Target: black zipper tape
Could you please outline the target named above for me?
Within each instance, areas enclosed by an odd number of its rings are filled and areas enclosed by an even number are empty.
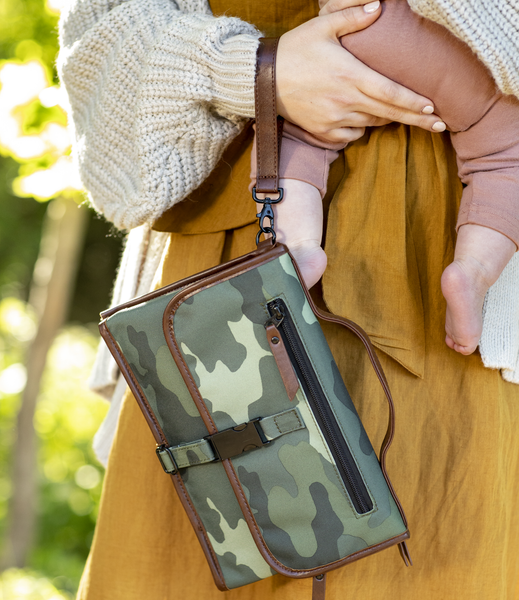
[[[313,368],[285,302],[278,298],[266,304],[272,318],[267,321],[276,326],[280,333],[292,363],[304,390],[312,411],[323,433],[348,493],[357,513],[362,514],[369,512],[373,509],[373,504],[350,450]]]

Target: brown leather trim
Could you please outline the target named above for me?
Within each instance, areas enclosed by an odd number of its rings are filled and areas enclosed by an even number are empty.
[[[286,247],[277,243],[262,255],[256,257],[244,264],[233,265],[229,268],[213,274],[207,279],[194,282],[179,292],[169,303],[164,313],[163,326],[166,340],[176,364],[210,433],[216,433],[216,427],[211,417],[180,351],[176,340],[173,321],[176,311],[184,301],[200,291],[239,275],[259,266],[286,252]],[[278,573],[294,578],[302,578],[322,574],[401,542],[409,538],[408,530],[401,534],[390,539],[357,552],[338,561],[313,569],[303,570],[293,569],[285,566],[274,557],[264,540],[234,469],[231,458],[222,462],[251,533],[261,554],[268,564]],[[314,304],[306,287],[302,285],[313,311],[324,320],[330,320],[346,327],[358,336],[364,343],[376,372],[386,392],[393,414],[390,421],[391,434],[394,427],[394,411],[391,397],[385,376],[370,341],[362,329],[352,322],[319,310]],[[387,475],[383,468],[383,473],[407,529],[405,516]],[[391,439],[385,445],[386,452]]]
[[[258,245],[258,250],[247,255],[248,261],[232,261],[225,264],[225,268],[218,270],[213,270],[206,278],[198,278],[178,293],[169,303],[164,312],[163,319],[163,327],[165,338],[173,358],[208,430],[209,434],[213,434],[219,432],[201,396],[196,384],[176,342],[173,323],[175,313],[178,307],[188,298],[202,290],[210,287],[266,263],[287,252],[286,247],[280,244],[272,245],[268,240]]]
[[[410,537],[409,530],[399,535],[359,551],[344,558],[313,569],[300,570],[291,568],[284,565],[275,558],[266,544],[249,505],[247,499],[234,469],[231,458],[223,461],[223,464],[252,535],[260,552],[270,567],[280,574],[293,578],[304,578],[325,573],[375,553],[396,544],[398,544]]]
[[[107,326],[106,322],[102,321],[99,326],[99,331],[110,351],[126,381],[136,399],[153,434],[156,441],[159,445],[168,443],[166,438],[148,403],[142,390],[125,358]]]
[[[171,334],[174,341],[174,334],[172,328],[172,320],[177,309],[185,300],[204,289],[208,288],[249,271],[262,265],[288,252],[287,247],[282,244],[276,243],[273,246],[269,240],[265,240],[258,245],[258,250],[247,255],[248,260],[237,263],[233,261],[225,263],[225,269],[221,269],[212,273],[207,277],[202,280],[198,279],[187,286],[172,299],[166,308],[164,313],[163,324],[166,340],[169,344],[169,339],[168,334]]]
[[[147,401],[142,389],[136,380],[125,358],[107,326],[105,320],[99,325],[100,333],[103,338],[126,380],[158,444],[169,444]],[[214,580],[219,590],[224,591],[228,590],[219,564],[203,524],[198,515],[191,501],[180,475],[171,473],[172,480],[180,500],[204,552]]]
[[[272,248],[272,244],[270,240],[265,240],[258,245],[257,248],[249,253],[227,262],[216,266],[168,285],[111,308],[105,310],[100,315],[102,319],[106,319],[123,309],[129,308],[169,293],[212,275],[225,270],[233,266],[238,265],[264,253],[269,252]]]
[[[312,600],[325,600],[326,586],[326,574],[321,575],[313,577],[312,594]]]
[[[204,526],[200,519],[183,483],[181,476],[178,473],[170,475],[179,498],[183,507],[186,512],[207,560],[212,575],[217,588],[222,591],[226,591],[230,588],[226,586],[224,577],[217,558]]]
[[[279,186],[278,160],[280,139],[279,132],[279,125],[282,121],[278,122],[276,104],[275,72],[276,54],[279,38],[261,38],[257,54],[257,63],[255,87],[257,168],[257,176],[256,191],[260,193],[277,193]]]
[[[290,402],[294,399],[299,388],[299,383],[285,346],[280,334],[277,328],[272,323],[265,327],[268,342],[278,368]]]
[[[405,565],[409,567],[413,566],[412,558],[411,558],[409,550],[405,541],[402,541],[398,546],[400,553]]]

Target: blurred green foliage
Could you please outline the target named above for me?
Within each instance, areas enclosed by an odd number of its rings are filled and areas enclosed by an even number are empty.
[[[0,600],[71,600],[73,597],[66,592],[58,591],[54,585],[45,577],[38,573],[29,570],[9,569],[0,576]]]
[[[40,59],[53,75],[53,80],[57,83],[57,77],[54,67],[57,45],[57,35],[58,13],[47,9],[44,0],[0,0],[0,57],[7,59],[17,59],[24,61],[34,58]]]
[[[79,269],[78,279],[68,323],[53,344],[43,382],[35,419],[38,442],[39,495],[38,500],[38,535],[26,570],[11,569],[0,574],[0,600],[71,600],[74,596],[92,539],[102,485],[103,470],[93,455],[91,440],[107,409],[107,404],[86,389],[85,381],[89,374],[98,341],[96,324],[99,312],[108,305],[112,282],[121,248],[121,238],[108,223],[91,211]],[[0,349],[0,551],[6,529],[6,517],[12,489],[10,475],[11,459],[15,450],[15,423],[25,376],[24,362],[27,350],[36,329],[36,322],[27,301],[33,267],[38,254],[42,225],[46,204],[33,199],[17,197],[13,191],[13,181],[19,176],[50,167],[57,157],[48,153],[28,160],[16,156],[4,150],[0,152]],[[54,63],[57,51],[57,12],[50,9],[44,0],[0,0],[0,67],[9,60],[20,65],[36,58],[46,71],[49,83],[58,84]],[[64,114],[58,106],[44,106],[37,98],[19,108],[23,135],[38,135],[49,122],[64,125]]]
[[[9,296],[26,297],[31,277],[33,265],[37,258],[41,231],[42,220],[45,212],[46,206],[33,200],[17,198],[12,192],[11,187],[12,182],[18,174],[18,163],[10,157],[0,157],[0,204],[2,215],[0,222],[0,296]]]
[[[107,409],[107,404],[97,396],[86,389],[85,381],[92,364],[98,339],[89,327],[67,326],[55,341],[50,353],[35,417],[35,427],[39,437],[38,459],[40,492],[38,500],[39,525],[36,544],[29,561],[29,568],[52,581],[57,588],[72,595],[76,590],[92,539],[102,486],[103,470],[94,457],[91,445],[92,438]],[[5,534],[7,508],[11,490],[9,463],[14,447],[14,426],[25,374],[23,360],[26,348],[37,326],[28,304],[14,298],[6,298],[0,302],[0,538]],[[14,600],[19,597],[6,595],[5,600]],[[0,575],[0,592],[4,578]]]
[[[68,154],[69,150],[64,151],[58,146],[36,155],[20,156],[15,149],[0,144],[0,207],[3,215],[0,221],[0,298],[12,295],[26,299],[33,267],[38,251],[42,220],[46,205],[35,202],[33,198],[20,198],[13,191],[13,183],[18,183],[21,176],[27,176],[36,171],[48,169],[64,154]],[[59,0],[0,0],[0,69],[7,64],[22,65],[34,60],[44,69],[49,84],[58,84],[55,63],[58,48],[57,29],[59,14],[53,7],[59,5]],[[99,312],[107,307],[122,244],[123,236],[101,217],[89,210],[89,222],[80,262],[76,288],[69,317],[73,321],[88,323],[97,321]],[[66,116],[60,105],[46,106],[37,96],[16,107],[9,114],[20,122],[22,136],[36,136],[50,125],[61,128],[66,125]],[[82,193],[65,191],[79,203],[84,200]]]

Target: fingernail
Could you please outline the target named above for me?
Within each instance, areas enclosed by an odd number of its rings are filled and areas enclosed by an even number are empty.
[[[444,122],[440,121],[438,121],[432,126],[432,130],[436,132],[442,132],[446,130],[446,126]]]
[[[380,1],[378,0],[377,1],[371,2],[363,6],[364,12],[368,13],[368,14],[376,12],[379,9],[380,5]]]
[[[428,115],[433,113],[434,111],[434,107],[431,105],[427,105],[421,110],[422,114],[426,114]]]

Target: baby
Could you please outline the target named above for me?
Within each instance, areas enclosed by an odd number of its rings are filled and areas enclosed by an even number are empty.
[[[387,77],[434,101],[435,111],[447,125],[457,155],[459,175],[464,185],[457,225],[458,235],[454,260],[443,272],[441,285],[447,303],[446,322],[446,344],[462,354],[470,354],[477,348],[482,329],[482,306],[487,289],[494,283],[519,246],[519,99],[500,94],[488,71],[467,46],[442,27],[413,13],[405,0],[386,0],[382,5],[382,15],[369,28],[340,38],[342,45],[362,62]],[[336,158],[339,147],[324,143],[291,123],[285,122],[280,157],[280,185],[285,190],[285,199],[275,207],[277,239],[286,244],[296,260],[306,283],[310,287],[320,279],[326,267],[326,256],[320,245],[322,236],[322,199],[325,193],[329,164]],[[255,176],[255,154],[253,150],[252,180]]]

